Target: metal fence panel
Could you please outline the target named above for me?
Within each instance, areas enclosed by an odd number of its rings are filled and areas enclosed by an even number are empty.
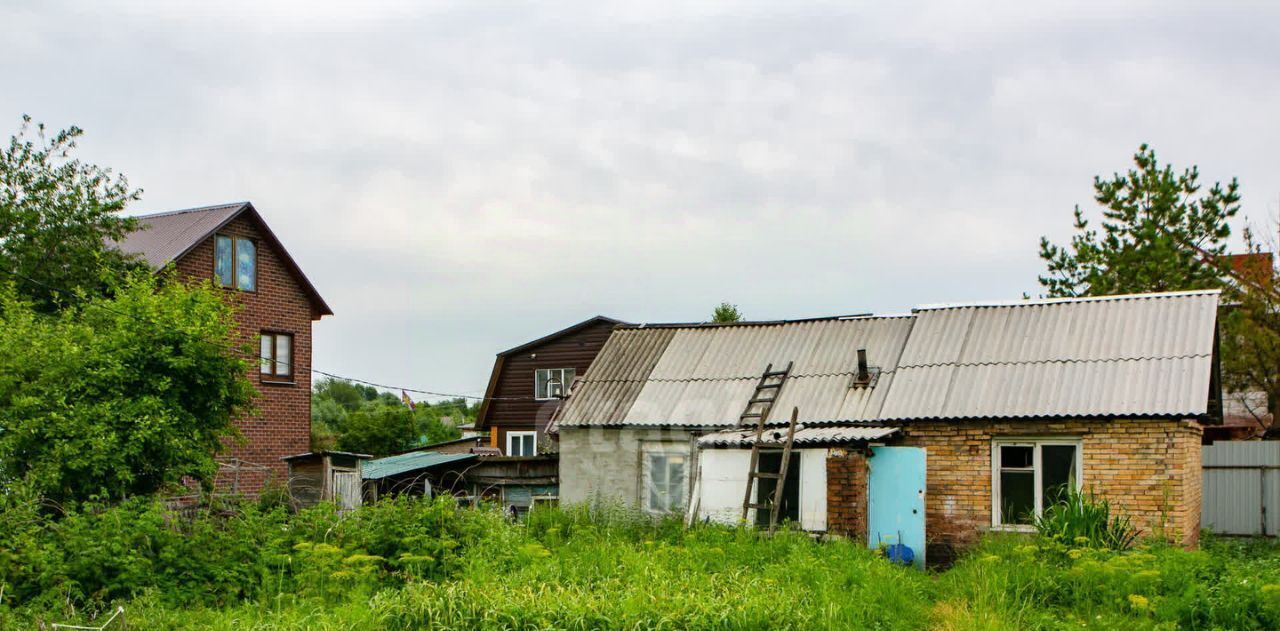
[[[1222,441],[1202,448],[1202,527],[1219,534],[1234,535],[1260,535],[1275,536],[1280,533],[1280,442],[1260,441]]]

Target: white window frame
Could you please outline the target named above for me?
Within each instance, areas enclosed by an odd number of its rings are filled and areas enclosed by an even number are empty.
[[[641,450],[640,503],[646,513],[657,515],[682,514],[686,511],[690,500],[690,471],[692,464],[692,457],[683,444],[679,446],[668,444],[656,444],[651,447]],[[667,506],[654,507],[650,502],[650,492],[653,487],[652,475],[653,471],[651,461],[653,457],[680,458],[682,462],[682,483],[683,487],[682,502],[677,506],[671,506],[669,496]],[[670,483],[668,478],[667,487],[668,496],[670,489]],[[670,465],[666,473],[669,479]]]
[[[537,431],[511,431],[506,433],[507,443],[506,455],[511,456],[515,455],[524,456],[527,454],[513,454],[513,438],[532,438],[532,454],[528,455],[537,455]]]
[[[571,367],[566,368],[541,368],[535,369],[535,377],[534,381],[535,391],[535,400],[540,401],[554,400],[567,395],[572,382],[576,377],[576,369]],[[561,397],[553,396],[544,396],[544,393],[539,391],[538,385],[539,383],[538,375],[545,372],[549,374],[546,381],[549,390],[554,376],[561,386]],[[565,373],[570,372],[574,374],[566,380]]]
[[[1063,437],[1001,437],[991,439],[991,516],[993,529],[1017,531],[1033,531],[1035,526],[1027,524],[1004,524],[1001,520],[1001,495],[1002,491],[1000,478],[1002,446],[1020,446],[1033,448],[1033,477],[1034,509],[1036,517],[1043,515],[1042,460],[1042,447],[1047,446],[1070,446],[1076,448],[1075,469],[1076,492],[1083,488],[1083,446],[1081,438]]]

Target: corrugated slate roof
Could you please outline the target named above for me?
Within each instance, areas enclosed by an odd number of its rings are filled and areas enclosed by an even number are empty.
[[[843,426],[841,427],[798,427],[794,437],[794,447],[799,448],[819,446],[863,443],[885,439],[899,432],[899,428],[871,426]],[[755,441],[755,430],[727,430],[705,435],[698,439],[698,445],[702,447],[719,448],[750,447]],[[775,427],[766,431],[763,442],[780,442],[785,440],[785,428]]]
[[[556,423],[560,426],[599,425],[735,427],[762,373],[770,363],[777,370],[794,361],[790,378],[782,389],[774,409],[787,410],[798,405],[804,422],[859,421],[877,417],[911,326],[912,316],[875,318],[865,317],[711,326],[621,327],[615,330],[588,371],[576,385]],[[881,370],[874,388],[850,388],[856,365],[856,351],[867,348],[868,364]]]
[[[422,470],[448,463],[477,458],[476,454],[465,454],[426,452],[411,452],[402,454],[375,459],[365,462],[362,468],[362,478],[368,480],[375,480],[411,472]]]
[[[1218,300],[1217,290],[1077,299],[1062,299],[979,305],[946,305],[916,309],[916,321],[883,410],[881,419],[894,420],[994,417],[1204,415],[1207,411]]]
[[[587,373],[576,384],[556,421],[557,426],[648,426],[735,427],[764,367],[772,362],[775,369],[796,362],[774,410],[800,409],[801,421],[809,425],[871,421],[903,421],[933,419],[1117,416],[1201,416],[1208,413],[1218,298],[1217,290],[1171,293],[921,307],[908,316],[843,318],[720,326],[627,326],[616,329]],[[874,388],[850,388],[858,348],[867,348],[869,363],[883,370]],[[778,412],[772,422],[785,421],[786,413]]]

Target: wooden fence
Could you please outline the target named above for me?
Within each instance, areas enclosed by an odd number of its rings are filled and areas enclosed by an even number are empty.
[[[1229,535],[1274,536],[1280,534],[1280,441],[1220,441],[1202,448],[1203,477],[1201,526],[1217,534]]]

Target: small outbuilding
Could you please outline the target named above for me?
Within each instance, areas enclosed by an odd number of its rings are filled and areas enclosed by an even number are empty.
[[[469,453],[447,453],[432,451],[415,451],[371,460],[363,468],[363,477],[366,494],[371,500],[390,494],[403,494],[433,496],[438,494],[465,495],[468,487],[464,477],[467,469],[474,464],[477,456]]]
[[[313,506],[323,501],[333,501],[343,509],[355,508],[362,504],[362,471],[364,461],[371,459],[371,455],[336,451],[322,451],[305,453],[281,458],[288,464],[288,490],[294,505],[300,508]]]

